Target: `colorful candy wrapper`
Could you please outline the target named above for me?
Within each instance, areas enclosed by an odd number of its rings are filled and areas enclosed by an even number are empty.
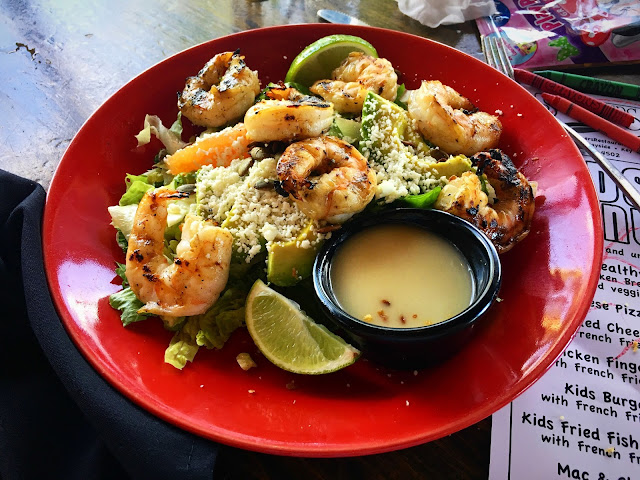
[[[489,17],[483,17],[476,20],[481,35],[500,35],[506,41],[512,65],[526,69],[537,69],[551,67],[595,65],[599,64],[640,62],[640,0],[494,0],[498,13]]]

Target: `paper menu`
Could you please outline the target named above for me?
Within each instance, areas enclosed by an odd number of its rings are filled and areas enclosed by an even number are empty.
[[[640,315],[640,213],[628,203],[616,186],[590,157],[584,156],[598,192],[603,220],[604,244],[602,268],[597,290],[586,319],[571,343],[546,374],[523,394],[492,417],[490,480],[542,479],[625,480],[640,479]],[[575,127],[571,119],[559,115],[563,121],[573,126],[635,184],[640,188],[640,156],[599,133]],[[640,119],[640,103],[603,98],[607,103],[623,109]],[[639,120],[632,125],[640,131]]]

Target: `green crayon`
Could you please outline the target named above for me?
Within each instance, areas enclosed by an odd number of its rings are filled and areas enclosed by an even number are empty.
[[[534,73],[581,92],[599,94],[605,96],[635,100],[640,100],[640,86],[631,84],[595,78],[579,75],[548,70],[536,71]]]

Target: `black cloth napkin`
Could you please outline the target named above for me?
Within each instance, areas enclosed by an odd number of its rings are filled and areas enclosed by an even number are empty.
[[[121,395],[94,370],[75,347],[60,321],[50,297],[44,272],[41,242],[41,222],[46,193],[39,184],[0,170],[0,468],[0,479],[62,478],[67,479],[177,478],[186,479],[213,478],[219,445],[174,427],[140,408]]]

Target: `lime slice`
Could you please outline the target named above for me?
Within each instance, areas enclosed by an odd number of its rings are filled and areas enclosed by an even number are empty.
[[[285,78],[285,82],[294,82],[309,87],[317,80],[329,79],[333,70],[352,52],[362,52],[373,57],[378,57],[376,49],[367,41],[359,37],[349,35],[335,34],[320,39],[306,47],[293,61]]]
[[[246,325],[253,340],[264,356],[277,366],[290,372],[302,374],[323,374],[336,371],[354,363],[360,352],[345,341],[311,319],[293,302],[264,284],[261,280],[256,280],[248,296],[246,306]]]

